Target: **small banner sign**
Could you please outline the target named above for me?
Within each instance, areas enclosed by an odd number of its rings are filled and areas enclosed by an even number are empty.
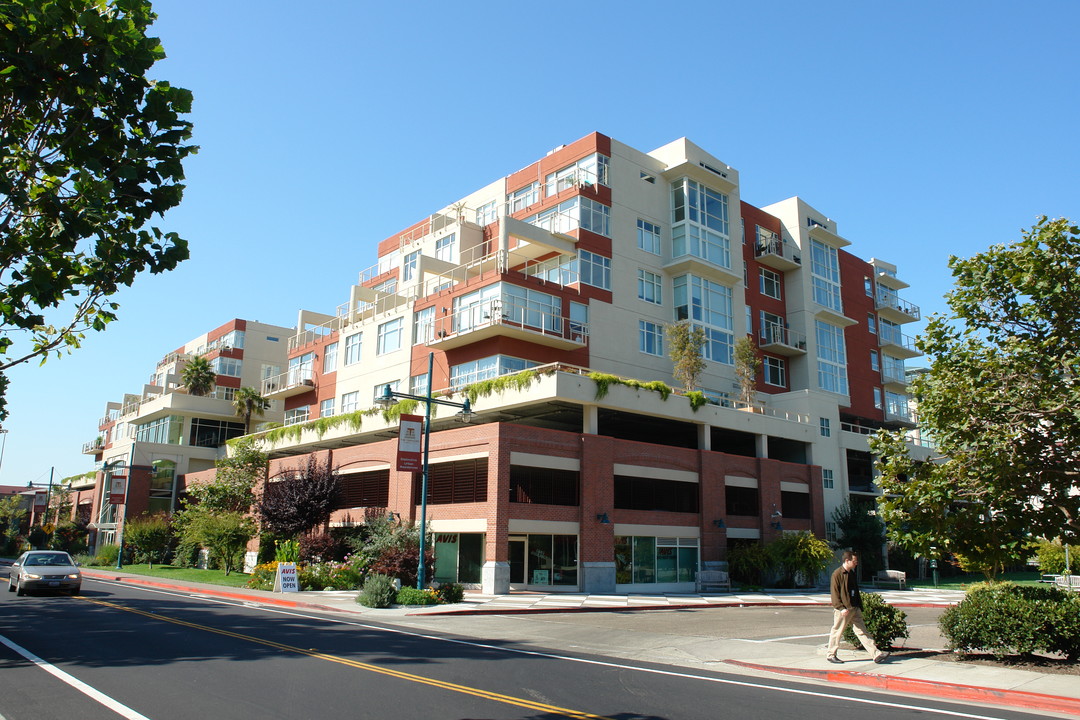
[[[400,418],[399,431],[399,440],[397,456],[397,471],[421,471],[421,439],[424,420],[422,416],[401,414]]]
[[[45,511],[46,505],[46,499],[47,497],[46,492],[41,491],[35,494],[34,503],[34,513],[41,513]]]
[[[299,587],[297,567],[295,563],[278,562],[275,579],[274,592],[299,592]]]
[[[114,505],[125,504],[125,498],[126,482],[127,478],[126,474],[114,474],[111,477],[110,481],[109,496],[109,502]]]

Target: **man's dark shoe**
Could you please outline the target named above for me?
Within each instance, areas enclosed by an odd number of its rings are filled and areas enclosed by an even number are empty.
[[[837,664],[841,664],[845,662],[834,655],[827,655],[827,661],[831,663]]]
[[[874,657],[873,662],[877,664],[883,663],[891,654],[883,651]]]

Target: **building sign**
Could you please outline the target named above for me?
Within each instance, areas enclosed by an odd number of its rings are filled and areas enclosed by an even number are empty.
[[[297,567],[295,563],[278,562],[275,579],[274,592],[299,592],[299,587]]]
[[[399,441],[397,457],[397,471],[421,471],[421,441],[424,421],[421,416],[401,414],[400,418],[399,431]]]
[[[110,478],[109,493],[109,502],[114,505],[125,504],[125,494],[127,475],[121,470],[121,474],[113,473]]]
[[[35,494],[34,503],[34,512],[39,514],[44,512],[46,508],[46,500],[47,496],[45,492],[40,492],[40,491]]]

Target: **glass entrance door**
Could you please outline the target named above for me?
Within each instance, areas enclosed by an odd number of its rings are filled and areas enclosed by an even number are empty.
[[[524,537],[511,537],[509,543],[510,584],[525,584],[526,539]]]

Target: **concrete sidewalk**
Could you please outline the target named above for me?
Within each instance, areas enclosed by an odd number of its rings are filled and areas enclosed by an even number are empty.
[[[513,615],[588,612],[768,606],[783,607],[828,605],[828,593],[602,595],[518,593],[496,596],[468,593],[463,602],[453,605],[373,609],[355,603],[356,591],[307,591],[285,594],[196,583],[182,583],[102,569],[83,569],[88,578],[155,587],[272,606],[334,612],[417,628],[467,635],[477,630],[472,616],[489,616],[481,628],[486,638],[546,647],[556,651],[587,652],[620,659],[757,675],[772,674],[947,699],[1016,707],[1031,711],[1080,717],[1080,677],[936,660],[913,648],[898,650],[887,662],[875,665],[863,651],[842,650],[843,666],[825,664],[823,643],[816,647],[803,643],[761,642],[711,636],[695,632],[692,620],[674,634],[668,629],[661,633],[636,630],[624,623],[621,628],[531,627],[528,637],[522,636],[520,624],[513,624]],[[914,590],[880,592],[886,601],[901,608],[948,606],[961,600],[963,592]]]

